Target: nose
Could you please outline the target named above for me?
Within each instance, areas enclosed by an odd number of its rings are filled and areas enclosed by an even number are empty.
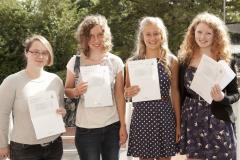
[[[201,39],[205,39],[207,36],[207,34],[202,33],[200,36]]]
[[[92,41],[95,42],[99,42],[100,38],[96,35],[95,35],[93,36],[92,37]]]
[[[38,55],[39,58],[43,58],[44,57],[42,52],[41,51]]]
[[[158,37],[152,34],[149,36],[150,41],[151,40],[154,40]]]

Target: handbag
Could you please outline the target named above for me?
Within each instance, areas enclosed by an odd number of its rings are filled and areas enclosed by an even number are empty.
[[[80,100],[80,97],[72,98],[65,97],[64,100],[64,104],[66,105],[64,105],[66,112],[66,114],[63,119],[66,127],[75,127],[76,116],[77,108],[78,105]],[[79,76],[80,70],[80,56],[78,53],[76,56],[74,67],[74,74],[75,72],[74,81],[74,85],[76,86]]]

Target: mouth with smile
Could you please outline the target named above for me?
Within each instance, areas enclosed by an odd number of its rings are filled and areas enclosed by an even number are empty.
[[[102,46],[100,45],[102,44],[92,44],[92,46],[97,48]]]
[[[203,44],[207,44],[209,42],[206,40],[198,40],[199,43]]]
[[[151,41],[153,42],[148,42],[148,44],[153,45],[155,45],[159,43],[156,41]]]

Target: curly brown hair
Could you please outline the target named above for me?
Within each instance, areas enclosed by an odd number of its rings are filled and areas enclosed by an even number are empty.
[[[207,12],[203,12],[203,13],[198,14],[192,21],[184,37],[184,39],[180,47],[180,50],[178,56],[181,62],[187,64],[188,66],[194,54],[199,48],[195,40],[195,30],[198,24],[200,23],[204,23],[208,25],[213,31],[214,35],[213,39],[214,39],[211,49],[211,52],[216,56],[218,60],[225,60],[229,62],[231,58],[230,47],[230,39],[227,28],[223,21],[218,17],[213,14]]]
[[[88,42],[89,42],[90,34],[91,29],[95,27],[96,25],[100,25],[102,27],[104,35],[104,52],[109,52],[112,48],[113,47],[112,42],[112,37],[110,29],[107,23],[107,19],[103,16],[98,14],[94,15],[90,15],[85,17],[83,21],[79,24],[77,31],[75,34],[75,36],[78,42],[78,46],[79,52],[84,54],[84,55],[88,57],[90,56]]]

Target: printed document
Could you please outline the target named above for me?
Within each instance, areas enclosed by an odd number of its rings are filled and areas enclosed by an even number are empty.
[[[31,118],[37,139],[39,139],[51,136],[65,132],[65,128],[63,120],[62,115],[56,113],[57,108],[59,108],[59,105],[56,93],[53,91],[44,91],[46,92],[41,92],[29,97],[28,100],[29,109]]]
[[[222,90],[223,89],[231,82],[236,75],[225,61],[221,60],[217,62],[213,59],[205,55],[203,55],[195,74],[191,84],[190,88],[203,98],[204,100],[210,104],[211,104],[213,99],[212,98],[210,94],[212,88],[215,84],[219,84]]]
[[[88,82],[88,86],[87,91],[84,95],[84,102],[85,107],[101,107],[112,106],[113,104],[113,100],[111,86],[110,77],[109,66],[93,65],[91,66],[86,66],[80,67],[82,78],[83,81]]]
[[[147,101],[153,100],[157,100],[161,99],[160,88],[158,72],[157,59],[153,58],[155,59],[147,59],[143,60],[129,61],[128,63],[128,67],[129,75],[131,86],[136,85],[137,85],[140,87],[140,91],[139,92],[136,96],[132,97],[132,101],[134,102]]]

